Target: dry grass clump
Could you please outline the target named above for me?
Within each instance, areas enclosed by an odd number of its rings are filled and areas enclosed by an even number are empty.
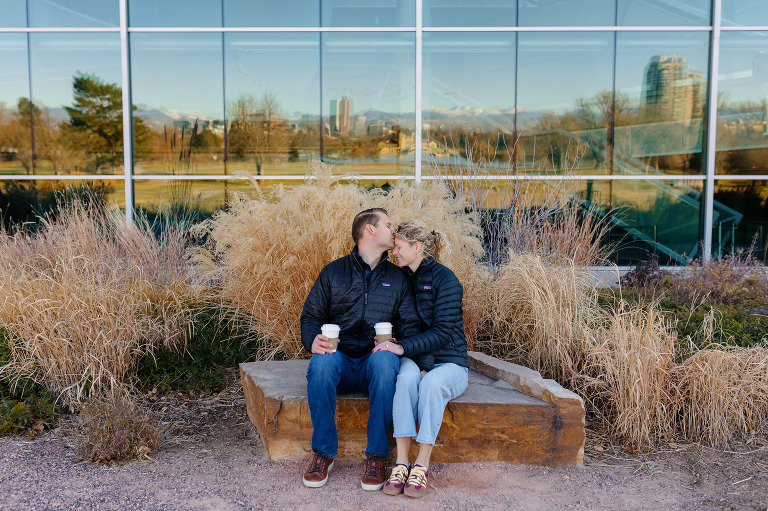
[[[254,331],[272,340],[271,349],[259,354],[264,360],[280,356],[290,358],[305,356],[300,340],[299,317],[310,288],[324,266],[331,261],[348,253],[353,246],[351,235],[352,220],[359,211],[376,206],[387,209],[394,224],[407,219],[418,218],[446,234],[451,246],[446,253],[446,262],[456,268],[469,268],[473,255],[482,250],[477,228],[463,212],[463,204],[452,199],[444,188],[436,183],[399,183],[387,195],[380,189],[368,190],[357,185],[351,176],[333,177],[331,167],[315,161],[312,165],[315,178],[293,188],[278,187],[271,198],[263,195],[254,180],[255,197],[239,196],[231,203],[230,207],[199,227],[198,233],[208,235],[208,246],[194,254],[191,260],[200,269],[201,281],[215,283],[217,296]]]
[[[76,202],[58,214],[55,220],[46,219],[37,233],[18,232],[0,235],[0,327],[8,333],[9,362],[0,369],[0,374],[15,380],[25,378],[44,385],[66,405],[72,407],[86,397],[107,389],[114,391],[122,386],[138,359],[158,347],[183,348],[191,317],[189,305],[193,298],[185,282],[183,226],[166,226],[163,236],[156,237],[145,220],[133,225],[127,224],[122,212],[85,208]]]
[[[158,419],[154,418],[149,411],[140,406],[135,397],[123,391],[114,391],[94,396],[81,406],[77,424],[74,429],[76,451],[82,458],[90,461],[108,463],[125,461],[147,455],[161,446],[163,429]]]
[[[499,267],[485,287],[487,308],[485,312],[481,338],[476,342],[476,348],[487,353],[503,358],[515,360],[561,381],[570,381],[582,371],[588,351],[587,346],[595,343],[594,325],[598,325],[601,311],[596,304],[596,291],[587,284],[588,274],[572,262],[566,265],[558,265],[547,262],[537,255],[512,255],[507,263]]]
[[[680,433],[692,441],[702,441],[712,445],[722,445],[738,437],[764,428],[768,421],[768,348],[713,347],[699,351],[680,364],[676,398]]]
[[[630,304],[621,300],[614,309],[606,312],[602,328],[597,329],[596,342],[588,346],[587,363],[577,387],[588,399],[599,413],[606,418],[614,435],[634,447],[653,445],[674,430],[674,390],[671,385],[674,368],[675,332],[671,325],[660,315],[656,304]]]

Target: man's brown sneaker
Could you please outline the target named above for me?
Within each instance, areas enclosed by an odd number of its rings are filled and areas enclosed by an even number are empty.
[[[386,464],[386,458],[383,458],[373,455],[367,457],[364,475],[361,481],[361,488],[368,491],[376,491],[383,488],[386,478],[385,466]]]
[[[306,487],[323,487],[327,482],[329,473],[334,465],[334,458],[327,458],[319,454],[314,454],[309,467],[303,476],[303,482]]]

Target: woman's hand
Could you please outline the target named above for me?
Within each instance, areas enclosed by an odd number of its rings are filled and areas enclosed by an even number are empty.
[[[399,356],[404,355],[404,348],[400,345],[393,342],[387,342],[377,344],[371,352],[384,351],[389,351]]]

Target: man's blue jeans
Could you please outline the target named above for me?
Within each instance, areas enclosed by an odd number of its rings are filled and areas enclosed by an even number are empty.
[[[367,439],[366,456],[375,455],[386,458],[389,453],[388,433],[393,423],[392,407],[400,361],[398,356],[388,351],[379,351],[357,359],[351,358],[338,351],[333,353],[313,354],[308,367],[307,378],[308,401],[313,428],[312,443],[312,451],[333,459],[338,453],[338,439],[335,421],[336,397],[337,393],[348,393],[358,390],[369,394],[369,417],[367,427]]]

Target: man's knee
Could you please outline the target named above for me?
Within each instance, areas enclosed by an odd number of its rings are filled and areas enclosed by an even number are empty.
[[[400,364],[398,356],[390,352],[384,351],[379,351],[373,353],[369,358],[369,365],[368,369],[370,377],[370,381],[373,386],[382,387],[391,387],[394,391],[394,386],[397,376]]]
[[[335,386],[338,382],[340,378],[342,366],[342,358],[335,353],[325,354],[314,354],[310,360],[307,372],[307,378],[308,382],[319,383],[328,383]]]

